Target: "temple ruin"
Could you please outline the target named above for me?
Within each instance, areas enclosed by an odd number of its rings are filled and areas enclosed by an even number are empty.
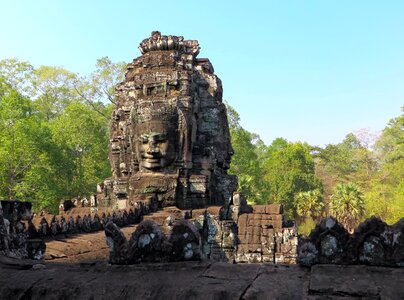
[[[116,86],[117,104],[112,113],[109,154],[113,175],[98,186],[96,198],[97,206],[119,209],[128,209],[140,203],[160,212],[144,217],[146,223],[138,226],[134,235],[142,237],[141,241],[134,239],[127,241],[116,226],[106,226],[106,232],[112,252],[110,258],[111,263],[133,263],[141,260],[136,253],[144,253],[143,245],[150,253],[155,252],[154,256],[142,259],[159,261],[185,259],[207,259],[223,261],[296,263],[297,231],[294,223],[284,220],[282,205],[252,206],[237,192],[237,176],[227,174],[233,154],[225,106],[222,101],[222,82],[214,73],[214,69],[208,58],[197,58],[199,51],[198,41],[185,39],[181,36],[165,36],[156,31],[141,42],[139,48],[142,54],[127,65],[125,80]],[[191,243],[187,238],[175,237],[177,231],[194,237]],[[178,249],[183,249],[183,255],[179,255]]]
[[[150,38],[143,40],[139,47],[142,55],[128,64],[124,82],[117,85],[117,106],[113,109],[109,148],[112,176],[98,185],[96,195],[87,198],[62,201],[57,216],[43,212],[31,217],[31,203],[18,201],[0,201],[0,298],[5,299],[95,299],[114,298],[145,299],[220,299],[404,299],[404,217],[393,226],[373,217],[360,224],[352,234],[331,217],[322,220],[307,237],[298,237],[295,223],[284,218],[282,204],[249,205],[243,195],[237,192],[237,177],[227,174],[233,150],[231,144],[225,106],[222,102],[222,86],[208,59],[198,58],[199,42],[178,36],[166,36],[154,31]],[[229,264],[221,262],[270,264]]]
[[[113,264],[133,264],[141,262],[167,262],[189,260],[205,260],[244,263],[259,263],[263,262],[310,265],[319,263],[336,264],[365,264],[389,266],[403,266],[404,250],[403,219],[391,227],[375,217],[359,225],[354,234],[349,234],[336,220],[329,218],[321,221],[308,237],[299,239],[295,223],[284,218],[282,204],[249,205],[243,195],[237,192],[237,176],[227,174],[233,152],[231,144],[225,106],[222,102],[222,85],[208,59],[198,58],[199,46],[198,41],[186,40],[180,36],[166,36],[154,31],[151,36],[141,42],[139,48],[142,54],[127,65],[125,80],[116,86],[117,104],[113,111],[110,134],[109,155],[113,175],[98,185],[96,194],[88,198],[62,201],[58,215],[43,213],[30,217],[30,203],[15,201],[0,201],[0,255],[23,258],[44,258],[49,260],[66,257],[62,249],[46,248],[43,240],[51,241],[61,235],[67,240],[77,233],[90,234],[104,229],[109,251],[109,262]],[[128,224],[132,231],[128,234]],[[102,244],[106,247],[103,235]],[[73,253],[70,247],[66,252]]]

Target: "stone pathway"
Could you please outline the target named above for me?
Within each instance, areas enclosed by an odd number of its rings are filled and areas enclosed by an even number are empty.
[[[109,265],[103,262],[72,264],[12,260],[0,256],[0,299],[166,299],[310,299],[404,299],[404,268],[395,268],[359,266],[316,265],[309,269],[295,265],[250,264],[237,264],[202,262],[191,262],[144,264],[127,266]]]
[[[71,263],[90,260],[107,260],[109,253],[104,231],[101,231],[84,234],[78,234],[67,237],[67,238],[61,235],[54,238],[45,240],[46,245],[45,260],[51,262],[66,262]],[[133,225],[121,228],[122,231],[129,240],[131,234],[135,231],[137,225]]]

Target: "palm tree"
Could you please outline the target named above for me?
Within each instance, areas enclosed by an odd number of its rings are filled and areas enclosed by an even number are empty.
[[[322,212],[324,207],[323,198],[322,194],[319,189],[309,191],[301,192],[295,195],[295,203],[297,203],[297,211],[298,215],[304,218],[311,217],[313,220],[320,216]]]
[[[352,233],[356,225],[363,215],[364,213],[364,197],[362,193],[357,185],[353,183],[341,183],[334,186],[333,193],[330,199],[329,208],[330,214],[336,217],[336,218],[348,231]]]

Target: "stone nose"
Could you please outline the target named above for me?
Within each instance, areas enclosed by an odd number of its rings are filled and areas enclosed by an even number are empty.
[[[150,139],[148,143],[148,147],[147,152],[151,154],[157,153],[159,152],[159,148],[157,147],[157,143],[155,139],[151,138],[153,139]]]

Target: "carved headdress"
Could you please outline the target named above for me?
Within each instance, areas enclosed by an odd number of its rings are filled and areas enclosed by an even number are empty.
[[[148,122],[153,120],[155,121],[168,122],[178,124],[178,116],[177,107],[173,104],[165,100],[159,101],[153,100],[155,101],[140,101],[135,104],[132,109],[131,114],[132,122],[136,125],[136,124]]]

